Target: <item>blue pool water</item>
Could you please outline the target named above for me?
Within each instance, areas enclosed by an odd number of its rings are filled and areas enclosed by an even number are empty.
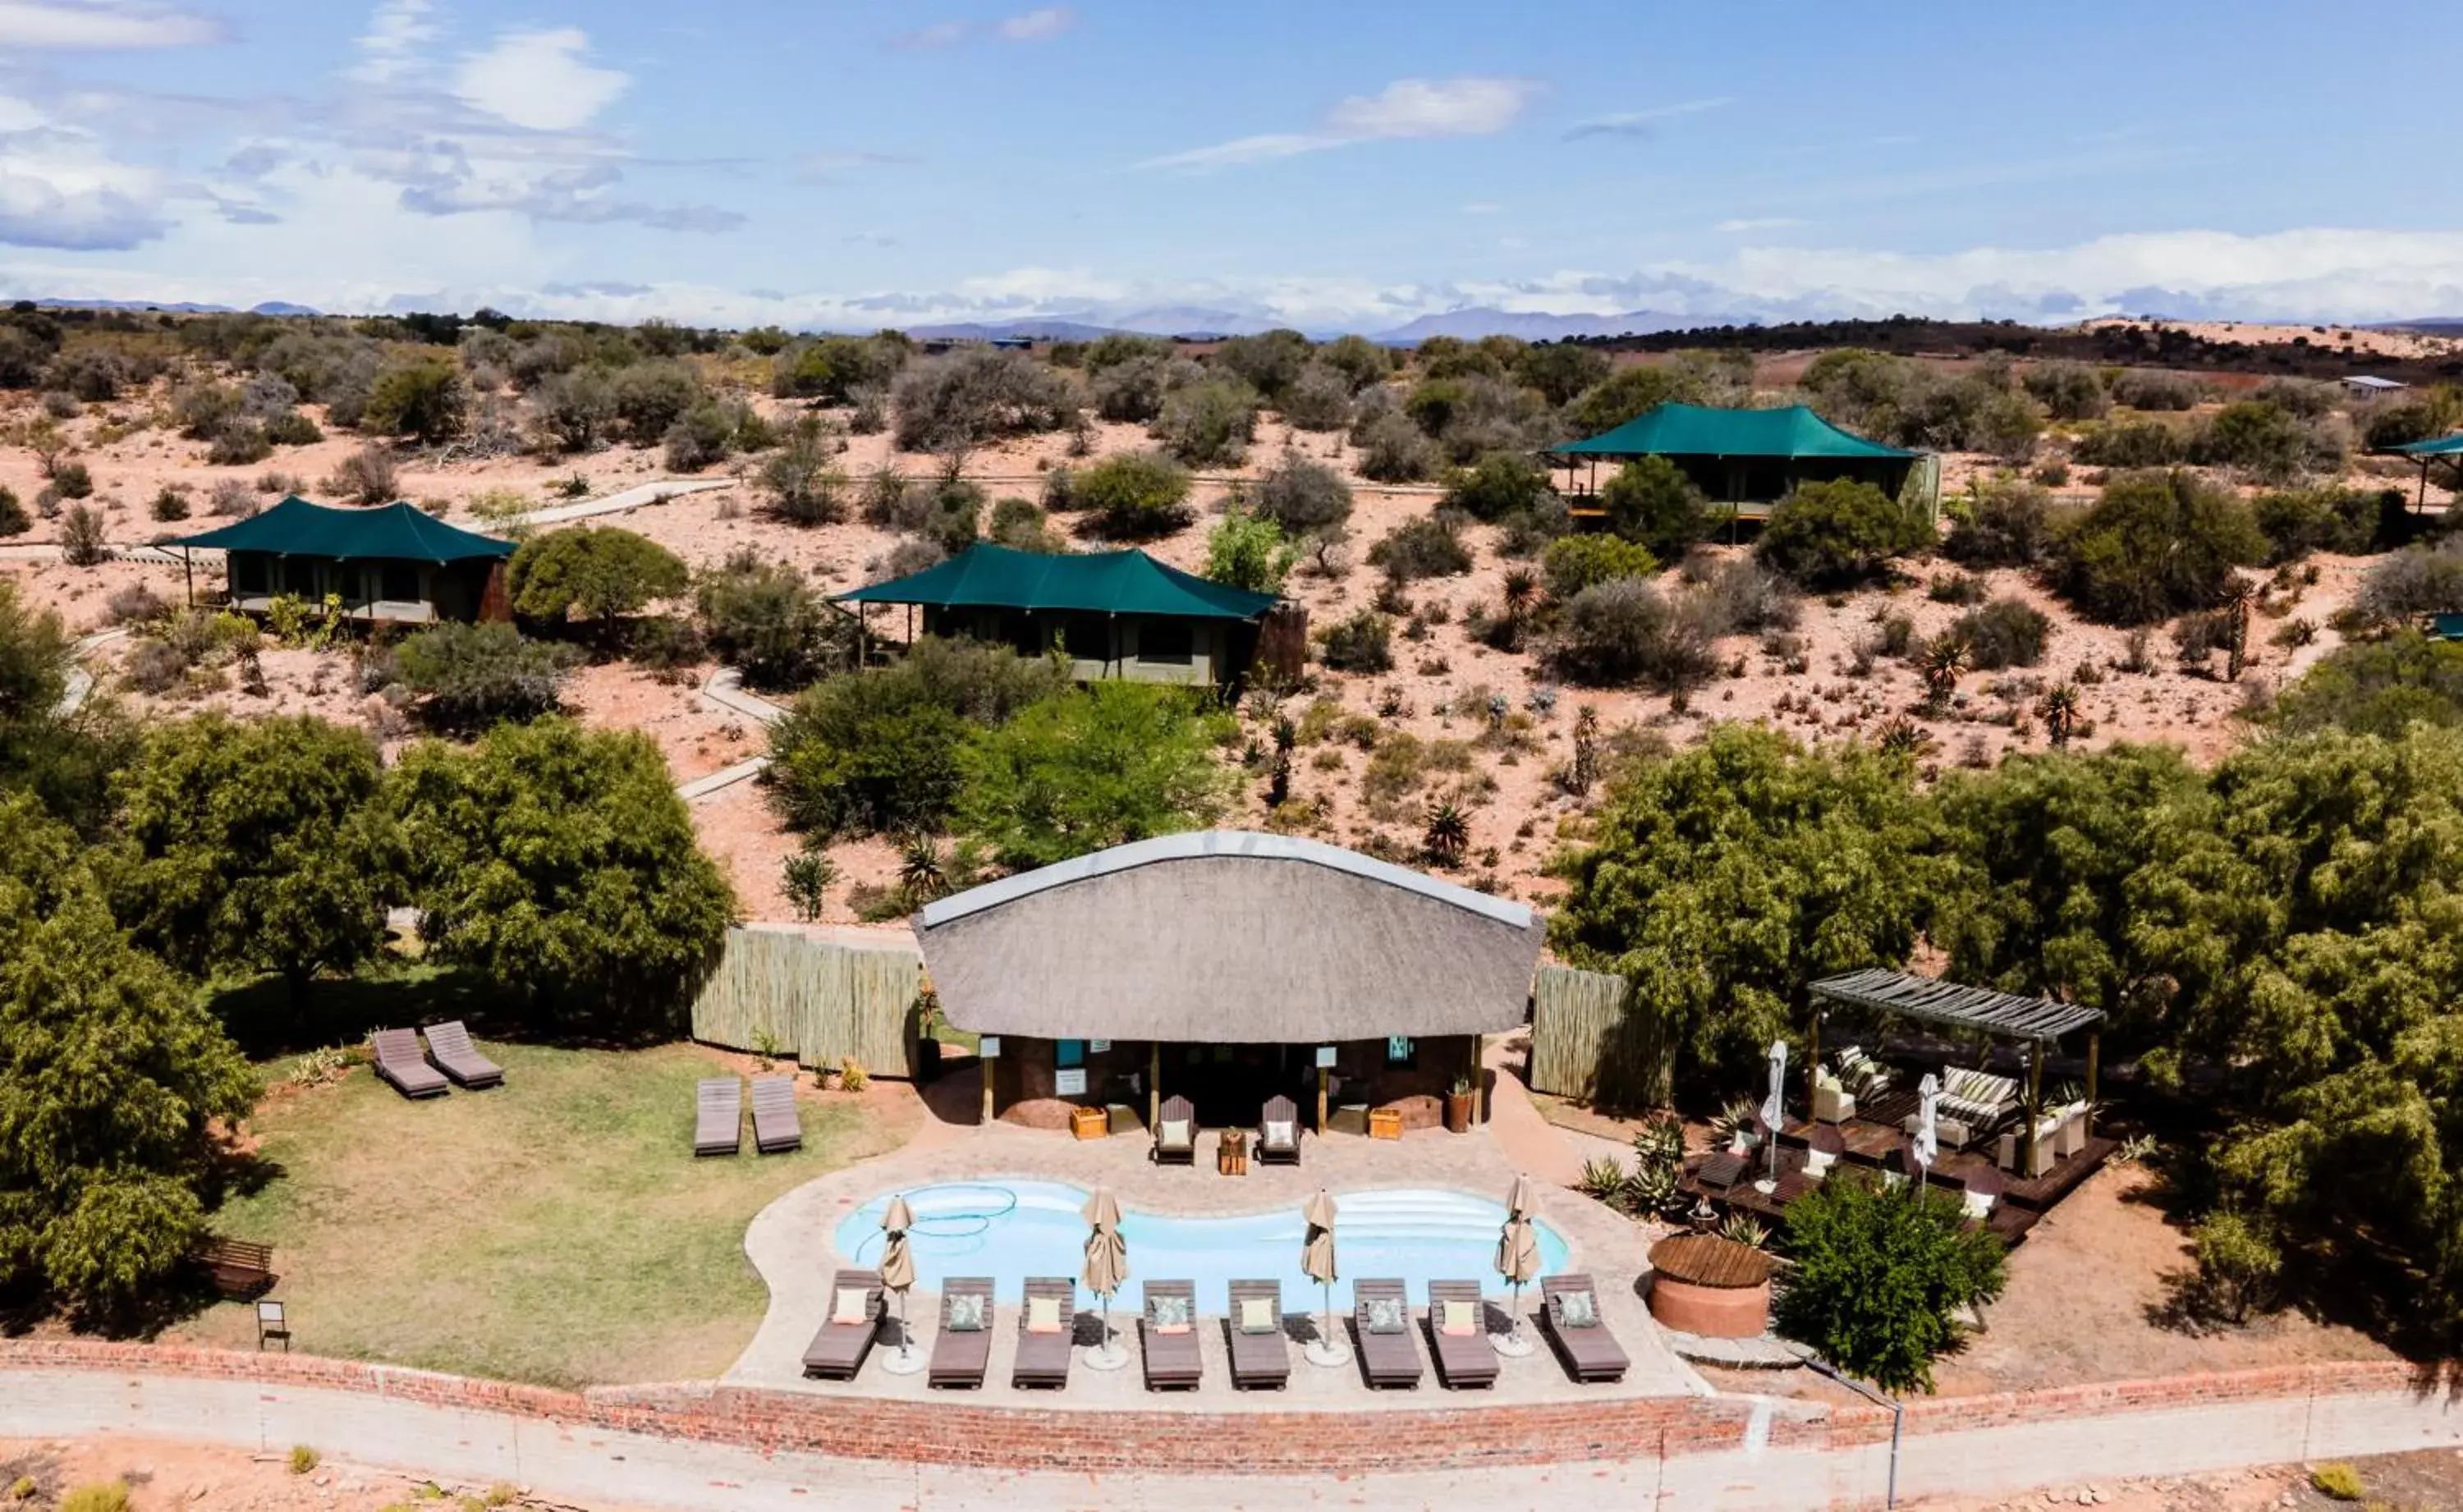
[[[915,1188],[904,1193],[917,1221],[909,1236],[921,1290],[938,1292],[946,1276],[992,1276],[999,1302],[1015,1303],[1026,1276],[1079,1276],[1088,1226],[1079,1215],[1088,1193],[1056,1181],[1002,1180]],[[1348,1279],[1402,1277],[1415,1305],[1423,1303],[1429,1279],[1478,1281],[1490,1295],[1504,1297],[1511,1289],[1493,1268],[1505,1209],[1500,1202],[1436,1190],[1385,1190],[1340,1196],[1335,1238],[1342,1281],[1333,1290],[1338,1311],[1351,1307]],[[1298,1208],[1237,1216],[1191,1218],[1146,1214],[1124,1205],[1123,1226],[1132,1279],[1113,1304],[1130,1312],[1143,1307],[1142,1279],[1194,1281],[1201,1312],[1221,1314],[1231,1279],[1273,1279],[1282,1284],[1286,1308],[1297,1313],[1320,1307],[1320,1289],[1299,1268],[1305,1225]],[[855,1266],[877,1266],[884,1238],[879,1224],[892,1194],[884,1193],[845,1217],[832,1235],[836,1249]],[[1543,1275],[1567,1268],[1568,1246],[1542,1219],[1537,1221]],[[1098,1300],[1080,1288],[1079,1306],[1092,1307]]]

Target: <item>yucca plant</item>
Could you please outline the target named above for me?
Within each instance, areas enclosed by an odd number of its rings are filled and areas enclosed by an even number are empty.
[[[2038,702],[2037,713],[2044,722],[2049,739],[2055,748],[2064,748],[2079,724],[2081,702],[2078,690],[2074,684],[2063,682],[2048,689]]]
[[[946,889],[948,878],[946,865],[938,846],[926,835],[917,834],[906,839],[901,850],[900,874],[901,885],[917,903],[928,902],[940,896]]]
[[[1946,702],[1955,690],[1959,678],[1970,668],[1972,656],[1970,648],[1964,639],[1954,635],[1945,635],[1934,639],[1923,654],[1921,670],[1929,702],[1936,706]]]

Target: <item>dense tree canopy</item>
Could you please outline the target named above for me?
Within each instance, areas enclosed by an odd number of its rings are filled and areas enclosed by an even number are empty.
[[[508,566],[507,584],[514,613],[529,618],[557,623],[574,616],[600,624],[639,611],[654,600],[682,594],[689,582],[687,569],[672,552],[638,533],[621,529],[578,527],[551,531],[530,538],[517,549]]]
[[[2217,604],[2235,566],[2260,560],[2267,548],[2246,504],[2235,495],[2188,471],[2126,473],[2108,482],[2095,504],[2068,529],[2059,547],[2061,588],[2085,614],[2116,623],[2138,624]]]
[[[1883,570],[1889,558],[1930,544],[1930,528],[1877,486],[1851,479],[1802,484],[1776,506],[1755,547],[1759,555],[1774,568],[1809,586],[1842,586],[1871,577]]]
[[[1785,1240],[1796,1267],[1775,1311],[1788,1336],[1813,1345],[1836,1367],[1893,1393],[1932,1390],[1931,1361],[1960,1340],[1959,1308],[1995,1299],[2007,1285],[2001,1239],[1966,1220],[1962,1203],[1930,1188],[1893,1192],[1850,1170],[1787,1205]]]
[[[1046,865],[1112,846],[1206,825],[1223,811],[1229,776],[1212,757],[1229,719],[1204,711],[1201,694],[1186,689],[1107,680],[1028,705],[1004,724],[977,731],[959,753],[963,785],[958,828],[984,842],[1002,861],[1020,868]]]

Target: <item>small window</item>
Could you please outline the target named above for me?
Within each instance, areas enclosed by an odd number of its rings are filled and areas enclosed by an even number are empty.
[[[421,600],[420,574],[417,565],[408,563],[387,563],[382,566],[380,575],[380,598],[394,602],[415,602]]]
[[[234,593],[246,596],[260,596],[269,594],[271,579],[268,558],[256,553],[235,553],[230,557]]]
[[[319,597],[316,562],[310,558],[294,557],[285,559],[283,565],[283,588],[286,593],[312,600]]]
[[[1390,1068],[1408,1068],[1414,1063],[1417,1046],[1412,1038],[1402,1036],[1390,1036],[1386,1042],[1385,1054],[1385,1064]]]
[[[1139,659],[1144,662],[1186,665],[1191,663],[1193,653],[1193,637],[1190,627],[1185,622],[1155,620],[1141,626],[1139,637]]]
[[[1083,1067],[1086,1057],[1086,1041],[1079,1039],[1063,1039],[1056,1042],[1056,1067],[1061,1069]]]

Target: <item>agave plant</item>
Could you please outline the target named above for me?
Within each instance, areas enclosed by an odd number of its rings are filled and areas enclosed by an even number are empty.
[[[1613,1158],[1600,1157],[1584,1161],[1578,1187],[1587,1196],[1603,1202],[1612,1202],[1624,1193],[1628,1177],[1623,1165]]]
[[[1440,864],[1450,866],[1459,862],[1469,846],[1470,834],[1467,817],[1458,805],[1449,801],[1431,804],[1428,810],[1423,845],[1430,858]]]
[[[1716,1230],[1719,1237],[1756,1250],[1766,1250],[1770,1241],[1769,1231],[1754,1215],[1741,1211],[1731,1211],[1719,1223]]]
[[[900,864],[901,885],[918,902],[929,901],[940,896],[948,885],[947,868],[939,848],[927,835],[916,834],[908,838],[902,847]]]
[[[1625,1196],[1636,1212],[1646,1214],[1659,1214],[1668,1211],[1678,1199],[1679,1167],[1670,1164],[1638,1166],[1628,1177]]]
[[[1632,1139],[1637,1158],[1643,1164],[1673,1164],[1681,1162],[1684,1153],[1684,1134],[1681,1120],[1669,1113],[1661,1113],[1645,1122]]]
[[[1758,1103],[1751,1097],[1740,1096],[1730,1100],[1713,1118],[1711,1125],[1717,1142],[1722,1145],[1733,1144],[1739,1136],[1750,1137],[1758,1133]]]

